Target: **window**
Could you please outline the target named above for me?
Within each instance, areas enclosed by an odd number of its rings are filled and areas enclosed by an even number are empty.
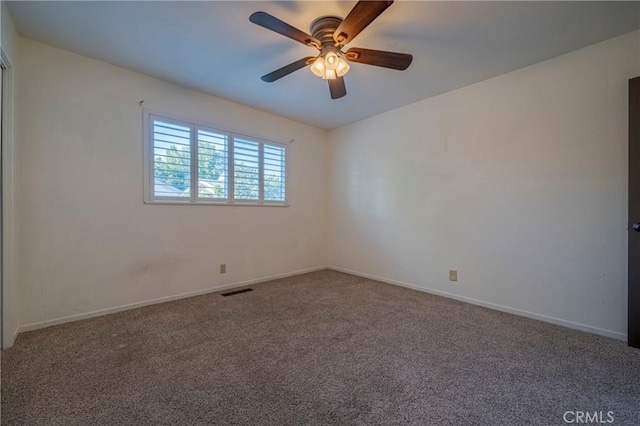
[[[286,205],[286,145],[240,135],[174,119],[148,114],[146,118],[148,131],[145,137],[145,164],[146,168],[145,201],[151,202],[223,204]]]

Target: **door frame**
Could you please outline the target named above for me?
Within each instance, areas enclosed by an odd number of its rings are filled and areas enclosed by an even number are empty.
[[[636,265],[631,257],[632,252],[636,258],[640,255],[640,237],[633,228],[633,224],[639,221],[640,212],[636,212],[640,207],[640,160],[640,77],[629,79],[628,92],[629,98],[628,111],[629,115],[628,128],[629,145],[628,158],[629,163],[628,178],[628,211],[629,215],[628,222],[628,260],[627,264],[628,274],[627,286],[628,296],[627,300],[628,314],[628,345],[640,349],[640,266]]]
[[[15,155],[14,132],[14,69],[10,60],[4,50],[0,48],[0,66],[2,66],[2,110],[0,119],[2,123],[1,130],[1,180],[0,184],[1,210],[0,226],[1,238],[0,273],[0,302],[1,328],[0,348],[5,349],[13,345],[17,332],[17,311],[15,301],[17,297],[15,282],[14,257],[15,242],[14,219],[14,171]]]

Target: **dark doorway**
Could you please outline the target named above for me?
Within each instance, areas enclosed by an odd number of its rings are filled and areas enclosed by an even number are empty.
[[[628,340],[629,346],[640,348],[640,77],[629,80],[629,228],[628,251]]]

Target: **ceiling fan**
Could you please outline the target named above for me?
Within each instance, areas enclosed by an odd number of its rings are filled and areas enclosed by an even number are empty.
[[[393,3],[393,1],[374,1],[360,0],[344,19],[334,16],[323,16],[316,19],[311,24],[310,35],[290,25],[267,13],[261,11],[253,13],[248,19],[253,23],[290,38],[320,51],[318,56],[308,56],[265,75],[260,78],[266,82],[273,82],[299,69],[309,66],[314,74],[328,81],[330,92],[332,99],[337,99],[346,95],[346,89],[343,76],[350,70],[349,62],[353,62],[400,70],[406,70],[412,62],[413,57],[409,54],[358,48],[351,48],[343,53],[342,48],[351,41]]]

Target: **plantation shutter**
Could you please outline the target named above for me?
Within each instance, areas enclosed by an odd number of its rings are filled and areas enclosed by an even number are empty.
[[[197,174],[198,178],[198,192],[197,196],[199,199],[216,200],[228,200],[229,194],[228,155],[229,139],[226,134],[210,130],[198,128],[197,130],[198,170]]]
[[[274,144],[264,143],[263,164],[263,175],[264,201],[275,201],[284,202],[286,197],[286,150],[284,146]]]
[[[230,205],[250,205],[287,206],[287,145],[277,142],[271,142],[257,137],[245,136],[205,125],[147,113],[144,119],[144,167],[145,171],[144,194],[145,203]]]
[[[245,200],[258,201],[260,193],[260,143],[256,141],[235,136],[234,139],[233,164],[234,170],[234,200]]]
[[[154,198],[190,198],[191,184],[191,128],[189,124],[152,117],[151,125],[152,141],[153,194]]]

